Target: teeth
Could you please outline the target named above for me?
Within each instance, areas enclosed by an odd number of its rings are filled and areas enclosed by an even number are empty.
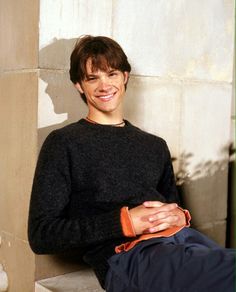
[[[99,96],[100,99],[108,99],[112,97],[113,95],[112,93],[111,95],[103,96]]]

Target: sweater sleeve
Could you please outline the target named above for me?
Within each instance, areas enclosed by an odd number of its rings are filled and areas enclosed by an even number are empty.
[[[83,218],[75,219],[69,218],[66,214],[67,207],[70,200],[71,188],[71,170],[70,166],[71,160],[67,145],[64,137],[55,131],[50,134],[45,141],[40,153],[35,173],[32,190],[30,203],[28,223],[28,236],[30,245],[33,251],[38,254],[57,253],[67,250],[86,246],[90,244],[95,244],[107,240],[124,236],[123,235],[122,227],[120,221],[120,209],[116,209],[96,216]]]
[[[164,148],[163,152],[164,158],[164,166],[162,175],[157,187],[157,189],[165,198],[167,203],[175,202],[179,204],[180,202],[178,193],[176,185],[174,173],[171,158],[170,152],[167,145],[165,141],[163,139],[164,144]]]

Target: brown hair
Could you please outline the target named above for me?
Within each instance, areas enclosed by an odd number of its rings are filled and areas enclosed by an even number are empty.
[[[128,61],[127,57],[122,49],[119,44],[110,38],[103,36],[95,36],[85,35],[87,36],[80,37],[75,45],[70,58],[70,79],[74,84],[79,83],[87,77],[86,65],[87,61],[90,57],[93,71],[99,69],[105,71],[109,68],[116,69],[122,72],[131,72],[131,67]],[[85,102],[86,100],[84,94],[80,94]]]

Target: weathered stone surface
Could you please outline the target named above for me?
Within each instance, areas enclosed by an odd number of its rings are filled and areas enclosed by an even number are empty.
[[[221,168],[220,162],[217,166],[213,164],[208,165],[209,169],[207,171],[208,175],[194,180],[188,179],[184,182],[180,189],[183,202],[185,207],[190,210],[192,218],[192,226],[207,235],[211,238],[215,240],[220,244],[224,246],[225,245],[226,233],[227,205],[227,200],[228,194],[227,190],[228,170],[226,164],[224,169]]]
[[[49,289],[45,291],[49,291],[66,292],[64,291],[73,292],[100,292],[104,291],[100,286],[92,270],[88,269],[87,270],[83,270],[76,272],[63,275],[38,281],[37,284],[44,288]],[[43,292],[46,290],[40,290],[39,286],[35,292]]]
[[[147,131],[162,137],[166,140],[171,150],[173,156],[179,156],[180,128],[180,118],[182,86],[180,81],[172,80],[173,81],[157,78],[132,76],[129,82],[127,93],[125,99],[125,106],[124,106],[126,118],[136,125]]]
[[[7,273],[9,285],[9,289],[7,291],[11,292],[20,291],[28,292],[32,292],[34,287],[34,256],[32,252],[29,247],[28,242],[17,237],[13,234],[7,233],[9,232],[0,231],[1,246],[0,249],[0,261],[3,266],[6,273]]]
[[[38,26],[39,0],[32,1],[30,0],[9,0],[9,1],[0,1],[0,28],[1,26],[0,35],[0,70],[12,70],[23,69],[38,68]]]
[[[100,0],[98,5],[98,1],[76,0],[71,0],[65,1],[61,0],[57,1],[51,0],[40,0],[40,27],[39,46],[40,50],[57,42],[62,39],[67,40],[73,39],[85,34],[100,35],[111,35],[112,17],[112,1],[108,0]],[[69,61],[68,54],[65,54],[61,48],[59,42],[59,50],[54,51],[55,56],[49,52],[46,55],[44,51],[39,52],[40,67],[47,68],[68,68]]]
[[[191,83],[185,82],[183,88],[182,117],[182,133],[181,150],[182,160],[188,155],[188,166],[185,162],[185,167],[190,177],[205,176],[204,170],[207,170],[207,165],[211,166],[211,173],[216,165],[217,168],[217,162],[228,160],[229,154],[229,145],[231,140],[230,136],[231,110],[231,100],[232,90],[231,85],[214,83],[194,82]],[[196,173],[199,169],[201,172]]]
[[[134,65],[134,72],[139,75],[164,76],[186,78],[194,78],[204,80],[232,81],[232,70],[234,27],[234,1],[223,1],[188,0],[178,1],[173,0],[165,1],[149,1],[145,2],[133,0],[120,0],[114,2],[113,35],[123,46]]]
[[[0,143],[1,147],[0,156],[1,165],[0,178],[0,230],[13,235],[23,240],[27,240],[27,227],[28,209],[31,187],[36,159],[37,143],[37,135],[36,131],[37,127],[37,91],[38,80],[36,72],[11,72],[0,76],[0,101],[1,105],[0,124]]]

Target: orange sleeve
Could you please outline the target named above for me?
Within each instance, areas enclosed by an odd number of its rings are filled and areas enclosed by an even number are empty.
[[[186,225],[184,226],[189,227],[190,225],[191,217],[190,212],[186,209],[182,209],[182,208],[178,206],[178,207],[185,215],[186,221]]]
[[[129,213],[128,207],[122,207],[120,213],[120,219],[123,232],[123,234],[127,237],[135,237],[136,235],[132,222],[132,220]]]
[[[178,207],[185,215],[186,221],[185,225],[181,226],[174,226],[161,231],[155,233],[143,234],[138,237],[130,242],[126,242],[120,245],[115,247],[115,252],[118,253],[129,250],[138,244],[139,242],[153,238],[164,237],[169,237],[175,234],[181,230],[185,227],[189,227],[190,225],[191,216],[188,210]],[[132,221],[129,214],[128,207],[123,207],[121,210],[121,222],[124,235],[128,237],[132,237],[136,236],[134,230],[132,223]]]

